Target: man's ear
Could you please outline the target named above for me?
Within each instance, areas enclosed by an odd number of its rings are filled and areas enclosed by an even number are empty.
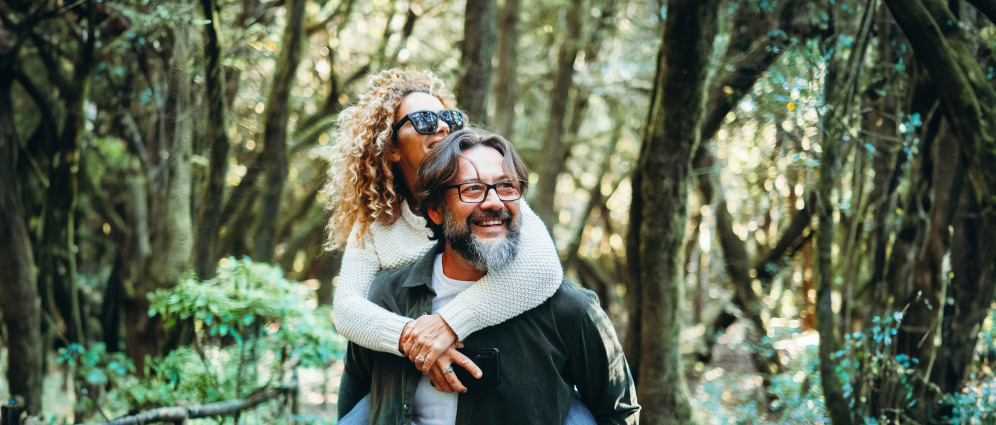
[[[426,207],[428,217],[434,224],[438,225],[442,225],[442,212],[438,204],[439,203],[433,203]]]

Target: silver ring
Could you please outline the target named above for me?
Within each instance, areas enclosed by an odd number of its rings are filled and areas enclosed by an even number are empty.
[[[454,371],[452,364],[451,364],[444,368],[442,372],[445,373],[453,373]]]
[[[425,357],[419,354],[419,355],[416,356],[415,361],[419,363],[424,363],[426,359]]]

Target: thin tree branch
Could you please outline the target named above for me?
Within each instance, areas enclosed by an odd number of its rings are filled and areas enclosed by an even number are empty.
[[[763,285],[769,283],[781,270],[780,265],[784,263],[786,253],[791,253],[790,248],[795,244],[797,239],[801,236],[806,228],[810,226],[812,217],[815,211],[816,199],[816,192],[810,189],[806,196],[804,208],[795,215],[789,225],[781,234],[780,238],[773,249],[769,251],[755,263],[756,278],[760,280]]]
[[[230,415],[253,408],[265,402],[282,395],[286,396],[297,389],[296,382],[290,385],[272,388],[263,388],[254,392],[244,399],[214,403],[191,407],[169,407],[156,409],[102,423],[88,424],[91,425],[135,425],[160,422],[176,422],[191,419]]]

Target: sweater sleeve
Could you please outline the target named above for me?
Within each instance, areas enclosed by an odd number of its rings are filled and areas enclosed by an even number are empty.
[[[509,264],[494,272],[489,272],[475,284],[455,297],[452,301],[438,312],[455,333],[460,341],[470,334],[483,328],[501,323],[537,306],[549,298],[558,288],[564,275],[556,249],[544,223],[523,200],[520,204],[522,227],[518,254]]]
[[[405,324],[412,319],[388,311],[367,300],[367,293],[376,274],[381,269],[373,239],[367,235],[361,248],[356,235],[358,229],[354,228],[347,241],[338,282],[333,301],[336,331],[349,340],[359,345],[373,350],[402,355],[397,348]]]

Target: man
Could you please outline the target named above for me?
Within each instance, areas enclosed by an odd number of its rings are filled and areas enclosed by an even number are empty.
[[[472,388],[464,394],[438,391],[407,359],[350,345],[339,393],[340,418],[350,411],[365,395],[370,394],[370,419],[373,424],[563,424],[576,392],[599,424],[636,424],[639,412],[631,374],[609,320],[590,291],[582,290],[565,279],[555,294],[543,304],[512,319],[472,334],[464,343],[466,348],[498,348],[500,360],[497,386]],[[464,130],[454,133],[430,151],[419,168],[416,190],[421,212],[439,245],[413,264],[381,273],[373,282],[367,298],[386,309],[413,318],[436,310],[490,271],[503,267],[517,255],[519,239],[519,205],[528,171],[507,140],[481,130]],[[445,381],[455,383],[451,366],[443,371]]]

